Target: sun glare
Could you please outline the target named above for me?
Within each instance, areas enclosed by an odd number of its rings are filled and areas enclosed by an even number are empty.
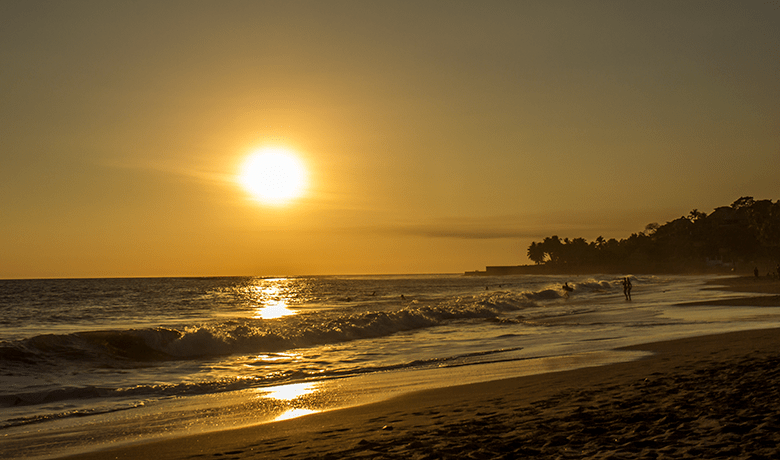
[[[263,203],[273,205],[282,205],[302,195],[306,185],[306,173],[302,163],[292,152],[284,149],[278,148],[274,149],[262,149],[250,155],[243,164],[240,179],[241,184],[254,198]]]

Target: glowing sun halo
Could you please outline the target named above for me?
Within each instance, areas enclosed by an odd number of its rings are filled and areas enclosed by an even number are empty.
[[[285,149],[264,149],[250,155],[243,164],[240,181],[243,186],[255,199],[266,204],[281,205],[303,194],[306,180],[305,168],[295,155]]]

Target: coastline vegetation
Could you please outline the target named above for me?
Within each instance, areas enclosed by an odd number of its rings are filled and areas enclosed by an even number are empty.
[[[757,268],[761,275],[770,273],[776,276],[780,259],[780,200],[755,200],[749,195],[738,199],[729,206],[718,207],[709,215],[694,209],[687,215],[663,224],[649,223],[643,231],[622,239],[605,239],[601,236],[590,242],[583,238],[560,238],[556,235],[548,237],[539,242],[532,242],[527,251],[528,258],[535,263],[537,268],[545,271],[566,272],[594,271],[603,272],[692,272],[717,271],[752,271]]]

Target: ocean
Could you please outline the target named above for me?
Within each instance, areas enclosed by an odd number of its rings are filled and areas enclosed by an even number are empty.
[[[780,309],[749,307],[675,307],[675,303],[741,296],[735,293],[700,290],[708,276],[632,276],[632,301],[625,300],[620,278],[612,275],[471,277],[460,275],[410,275],[406,276],[344,276],[269,278],[245,277],[34,280],[0,280],[0,458],[48,458],[153,439],[256,424],[383,399],[403,392],[638,359],[645,353],[616,350],[628,345],[713,333],[780,326]]]

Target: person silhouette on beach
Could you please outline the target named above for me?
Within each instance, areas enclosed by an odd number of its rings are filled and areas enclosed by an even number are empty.
[[[624,289],[624,295],[626,299],[627,300],[631,300],[631,294],[632,284],[629,277],[625,277],[622,282]]]

